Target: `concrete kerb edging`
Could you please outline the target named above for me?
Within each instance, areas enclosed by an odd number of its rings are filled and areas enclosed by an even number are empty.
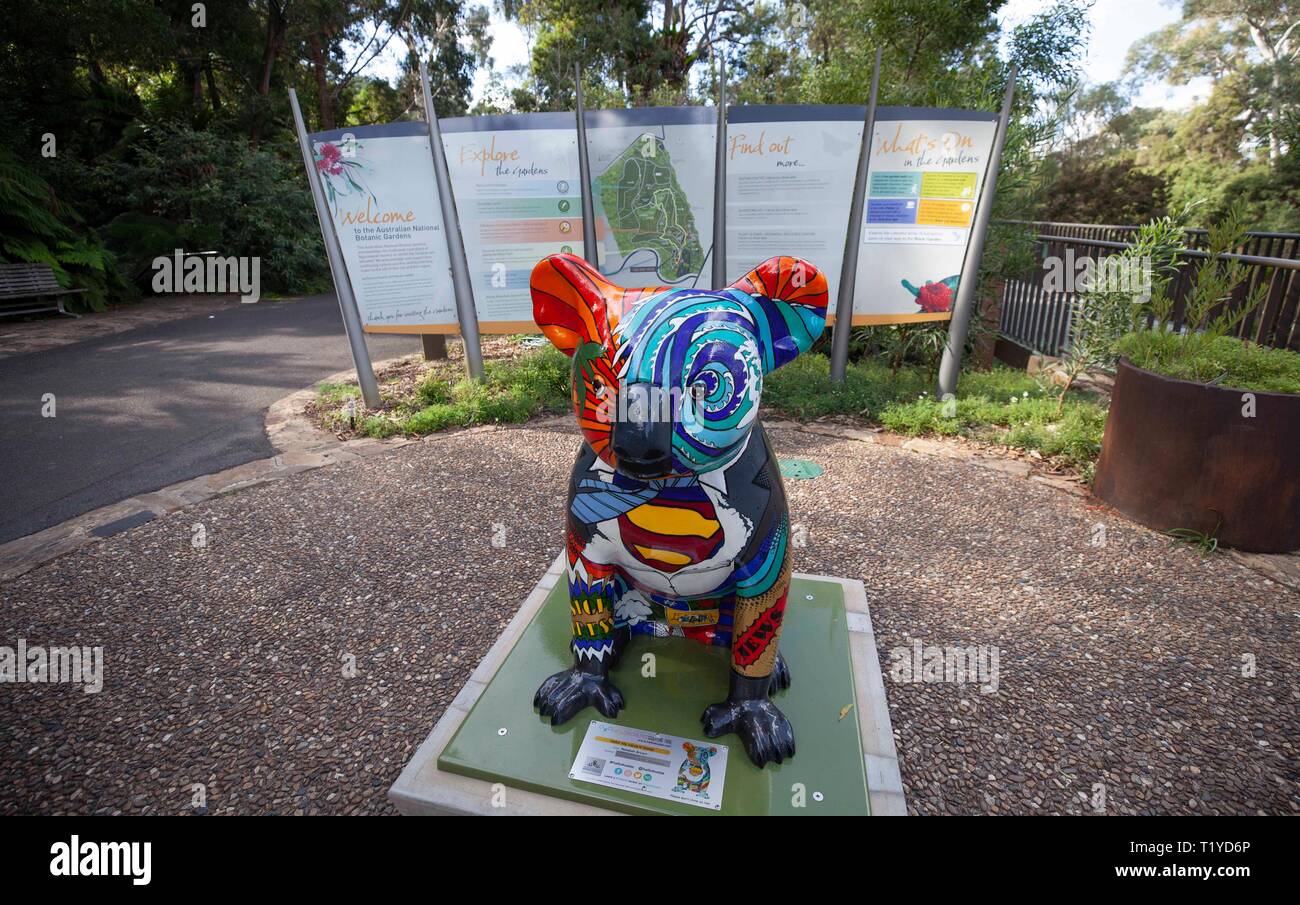
[[[277,454],[210,474],[196,477],[93,510],[46,529],[0,545],[0,582],[6,582],[69,552],[102,539],[94,533],[132,516],[142,518],[137,524],[196,505],[215,497],[332,464],[383,454],[418,441],[402,437],[382,440],[367,438],[344,441],[315,427],[304,415],[307,403],[315,397],[315,387],[324,382],[337,382],[355,378],[355,371],[348,369],[329,376],[270,405],[265,415],[265,431]],[[375,363],[379,368],[401,359],[397,358]]]
[[[496,784],[439,770],[436,761],[547,598],[552,588],[565,577],[565,557],[561,552],[537,584],[388,791],[388,798],[405,815],[622,816],[616,811],[513,788],[502,796]],[[860,581],[795,572],[795,578],[839,583],[843,590],[850,641],[850,652],[871,812],[877,816],[905,816],[907,812],[898,759],[865,588]]]

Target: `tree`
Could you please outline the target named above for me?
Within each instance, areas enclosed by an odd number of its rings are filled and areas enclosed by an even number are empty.
[[[1283,125],[1300,100],[1293,69],[1300,52],[1300,12],[1292,0],[1184,0],[1181,19],[1143,40],[1130,51],[1129,71],[1138,82],[1161,77],[1175,84],[1185,84],[1193,78],[1204,76],[1218,80],[1235,76],[1247,83],[1247,127],[1256,138],[1267,143],[1269,161],[1276,165],[1284,152]]]

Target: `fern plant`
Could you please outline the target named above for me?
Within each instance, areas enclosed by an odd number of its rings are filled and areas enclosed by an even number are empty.
[[[84,293],[69,297],[65,303],[70,310],[101,310],[111,301],[135,294],[119,273],[115,257],[92,230],[85,229],[74,211],[61,203],[48,183],[24,164],[6,147],[0,145],[0,263],[48,263],[61,287],[86,289]]]

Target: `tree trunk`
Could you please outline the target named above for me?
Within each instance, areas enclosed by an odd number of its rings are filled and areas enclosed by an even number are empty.
[[[319,36],[313,35],[309,40],[309,45],[318,97],[318,112],[321,131],[329,131],[335,128],[333,100],[329,87],[327,75],[328,55]]]
[[[259,146],[262,134],[266,102],[269,97],[274,65],[282,45],[286,24],[283,7],[274,0],[268,0],[268,9],[267,32],[261,64],[261,73],[258,85],[258,93],[261,100],[254,116],[250,132],[250,142],[254,150]]]
[[[1281,155],[1280,138],[1277,134],[1281,121],[1282,61],[1282,50],[1268,34],[1264,26],[1247,19],[1248,29],[1254,43],[1270,69],[1272,90],[1266,115],[1269,122],[1269,162],[1275,167]],[[1290,36],[1289,28],[1281,40],[1284,44]]]
[[[216,84],[211,62],[209,58],[204,68],[207,86],[211,104],[214,114],[218,114],[221,109],[221,101]]]

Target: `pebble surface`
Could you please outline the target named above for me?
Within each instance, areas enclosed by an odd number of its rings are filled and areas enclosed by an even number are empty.
[[[561,547],[565,486],[579,439],[567,423],[551,423],[462,431],[220,497],[73,552],[0,587],[0,644],[103,646],[105,687],[95,695],[67,683],[0,685],[0,813],[393,813],[384,793]],[[1220,555],[1206,559],[1081,498],[965,462],[778,428],[770,433],[780,456],[813,460],[826,470],[814,481],[787,480],[799,571],[861,579],[867,589],[909,810],[913,813],[1287,814],[1300,812],[1299,595]],[[916,645],[997,650],[997,683],[905,681],[897,666]]]

